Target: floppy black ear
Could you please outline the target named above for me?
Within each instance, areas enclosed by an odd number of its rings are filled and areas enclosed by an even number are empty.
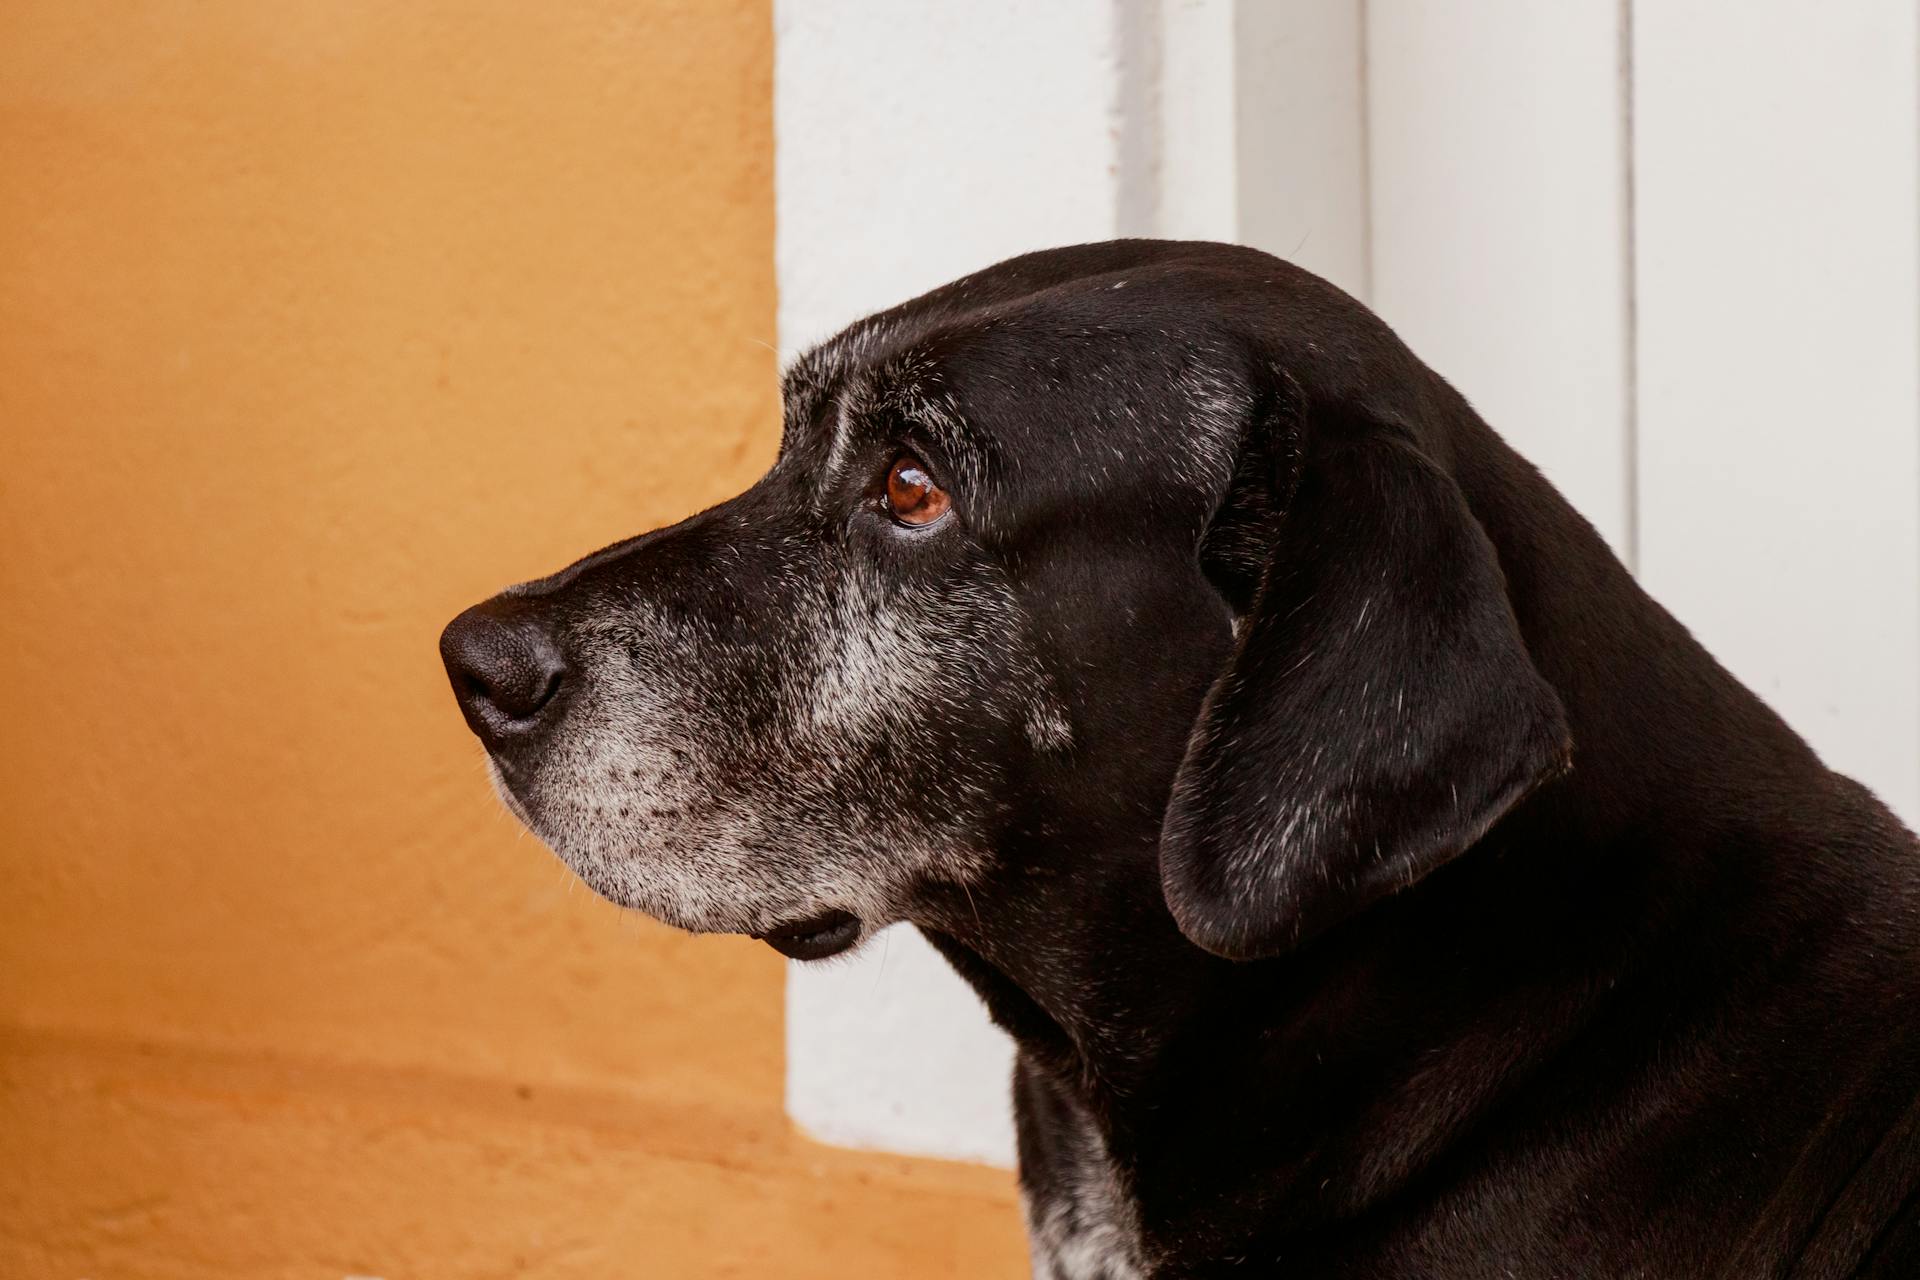
[[[1279,468],[1268,558],[1239,620],[1236,648],[1207,696],[1175,782],[1162,838],[1162,876],[1167,899],[1183,934],[1212,953],[1243,960],[1288,950],[1392,891],[1407,887],[1475,842],[1530,789],[1567,767],[1570,751],[1564,707],[1528,658],[1493,548],[1452,478],[1393,427],[1344,426],[1339,432],[1304,433],[1306,455]],[[1246,549],[1245,527],[1228,535]]]

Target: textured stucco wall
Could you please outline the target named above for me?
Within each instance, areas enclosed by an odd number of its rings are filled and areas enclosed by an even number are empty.
[[[939,1199],[904,1165],[809,1164],[781,1120],[782,965],[757,943],[687,939],[597,903],[495,807],[434,655],[437,628],[464,604],[611,540],[698,509],[751,481],[776,445],[770,15],[764,0],[480,5],[18,0],[0,19],[0,690],[0,1273],[136,1275],[717,1274],[778,1254],[783,1221],[859,1248],[866,1227],[912,1244],[893,1194]],[[1018,1254],[1005,1179],[983,1173],[960,1211],[962,1275]],[[615,1266],[601,1249],[642,1239],[688,1257]],[[779,1201],[787,1175],[811,1179],[801,1200]]]
[[[92,6],[53,0],[8,10],[0,40],[0,333],[0,593],[0,766],[8,891],[0,895],[0,1014],[9,1022],[450,1069],[521,1072],[671,1091],[687,1078],[754,1097],[779,1087],[779,962],[746,944],[698,946],[590,903],[486,798],[477,757],[437,667],[436,629],[465,603],[649,524],[677,517],[747,481],[773,446],[772,323],[766,18],[759,5],[600,5],[474,14],[465,4]],[[724,1038],[735,1047],[719,1077],[697,1051]]]

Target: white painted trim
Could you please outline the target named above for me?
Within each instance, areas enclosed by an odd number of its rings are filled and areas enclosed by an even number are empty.
[[[1498,431],[1549,478],[1623,555],[1632,557],[1633,495],[1627,116],[1622,8],[1618,0],[1480,0],[1472,6],[1436,6],[1419,0],[1370,0],[1368,44],[1374,306],[1424,360],[1452,381]]]
[[[1714,654],[1813,742],[1831,766],[1868,784],[1912,822],[1920,821],[1920,361],[1920,181],[1915,5],[1888,0],[1835,6],[1811,0],[1772,0],[1731,20],[1710,6],[1640,5],[1634,27],[1642,574],[1648,586]]]
[[[1368,161],[1367,6],[1359,0],[1317,0],[1314,4],[1290,5],[1251,2],[1238,4],[1233,39],[1237,227],[1229,238],[1270,252],[1320,275],[1364,301],[1372,296]]]
[[[1158,234],[1171,239],[1234,240],[1239,234],[1235,20],[1235,0],[1167,0],[1161,11],[1161,186]]]
[[[1161,12],[1161,174],[1159,235],[1169,238],[1227,240],[1261,248],[1316,272],[1363,300],[1369,293],[1364,7],[1360,0],[1331,0],[1306,6],[1237,3],[1233,0],[1170,0]]]

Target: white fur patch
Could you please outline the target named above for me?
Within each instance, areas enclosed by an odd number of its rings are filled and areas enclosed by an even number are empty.
[[[1145,1275],[1133,1205],[1114,1175],[1103,1148],[1096,1153],[1083,1153],[1067,1171],[1067,1198],[1036,1207],[1022,1195],[1022,1212],[1026,1218],[1035,1280],[1141,1280]],[[1099,1139],[1089,1127],[1080,1136],[1097,1144]]]

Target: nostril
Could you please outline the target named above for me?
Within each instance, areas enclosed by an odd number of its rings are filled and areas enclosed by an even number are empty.
[[[518,693],[511,683],[492,679],[464,669],[451,673],[457,697],[464,702],[481,701],[511,720],[523,718],[542,708],[557,687],[557,680],[551,681],[539,697],[530,700]]]
[[[564,672],[556,666],[549,671],[543,684],[524,711],[519,713],[522,717],[534,715],[543,710],[552,700],[559,690]]]
[[[463,612],[442,632],[440,651],[456,696],[471,728],[491,745],[502,737],[527,729],[553,701],[564,683],[565,667],[557,649],[544,630],[490,602]]]

